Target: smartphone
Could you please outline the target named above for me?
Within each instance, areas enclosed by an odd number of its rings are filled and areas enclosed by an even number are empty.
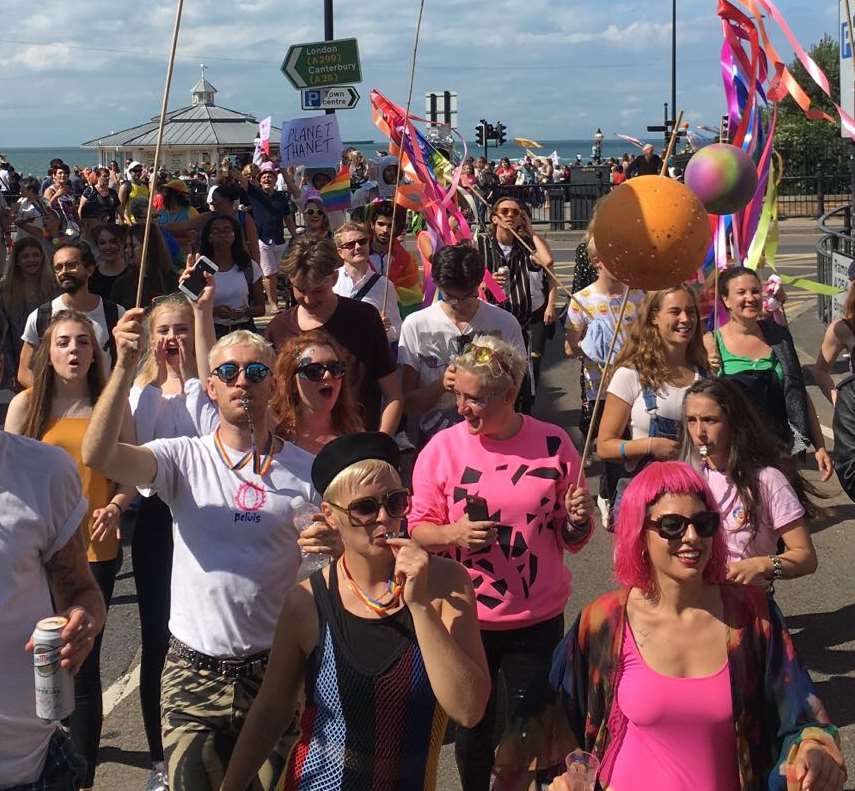
[[[212,275],[218,272],[218,266],[211,260],[205,256],[201,256],[197,261],[193,270],[189,277],[179,284],[179,290],[194,302],[197,301],[207,283],[202,273],[206,272]]]
[[[487,503],[484,498],[479,496],[467,495],[466,502],[465,511],[468,519],[473,522],[489,521],[489,513]]]

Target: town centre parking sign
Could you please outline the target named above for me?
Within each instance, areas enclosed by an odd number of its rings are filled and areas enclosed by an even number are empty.
[[[291,45],[280,69],[296,89],[318,88],[327,86],[360,83],[362,79],[358,50],[357,38],[335,40]]]

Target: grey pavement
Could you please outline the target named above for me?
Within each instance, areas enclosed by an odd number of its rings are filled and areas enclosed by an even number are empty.
[[[855,770],[855,625],[855,595],[851,570],[855,556],[847,533],[855,528],[855,508],[834,480],[823,488],[831,495],[827,502],[828,516],[810,525],[821,564],[813,576],[779,585],[776,594],[794,636],[799,655],[815,679],[819,693],[841,733],[851,770]],[[140,714],[136,676],[139,660],[139,623],[128,546],[111,608],[102,653],[102,671],[105,693],[105,718],[99,767],[95,787],[99,791],[143,789],[147,777],[148,757]],[[577,364],[563,358],[557,337],[548,349],[536,406],[536,415],[567,428],[581,447],[578,431],[579,381]],[[582,606],[613,587],[611,572],[611,537],[600,529],[582,553],[566,560],[573,573],[573,591],[564,614],[569,626]],[[816,265],[813,249],[817,236],[813,221],[789,220],[782,223],[781,272],[811,277]],[[803,363],[812,362],[824,331],[815,314],[814,298],[792,291],[786,308]],[[559,234],[551,237],[559,275],[569,286],[574,251],[582,234]],[[441,755],[438,788],[442,791],[460,790],[451,745],[445,746]],[[822,425],[831,429],[831,409],[817,388],[810,388]],[[124,540],[127,545],[131,525],[126,526]],[[816,480],[815,472],[808,471],[809,478]],[[588,481],[596,489],[596,477]]]

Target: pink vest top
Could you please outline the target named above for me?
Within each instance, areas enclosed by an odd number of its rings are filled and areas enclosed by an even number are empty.
[[[621,743],[609,746],[618,750],[609,782],[610,791],[728,791],[738,791],[739,787],[729,668],[727,662],[716,674],[701,677],[681,678],[662,675],[647,666],[640,653],[627,620],[621,658],[621,673],[615,701],[627,719],[627,729]]]

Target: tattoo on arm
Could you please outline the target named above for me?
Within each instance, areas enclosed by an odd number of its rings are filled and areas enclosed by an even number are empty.
[[[50,588],[53,594],[57,610],[61,612],[73,606],[81,606],[94,618],[99,627],[103,624],[105,614],[103,598],[89,568],[86,553],[85,541],[82,532],[78,530],[70,540],[47,561],[46,567]]]

